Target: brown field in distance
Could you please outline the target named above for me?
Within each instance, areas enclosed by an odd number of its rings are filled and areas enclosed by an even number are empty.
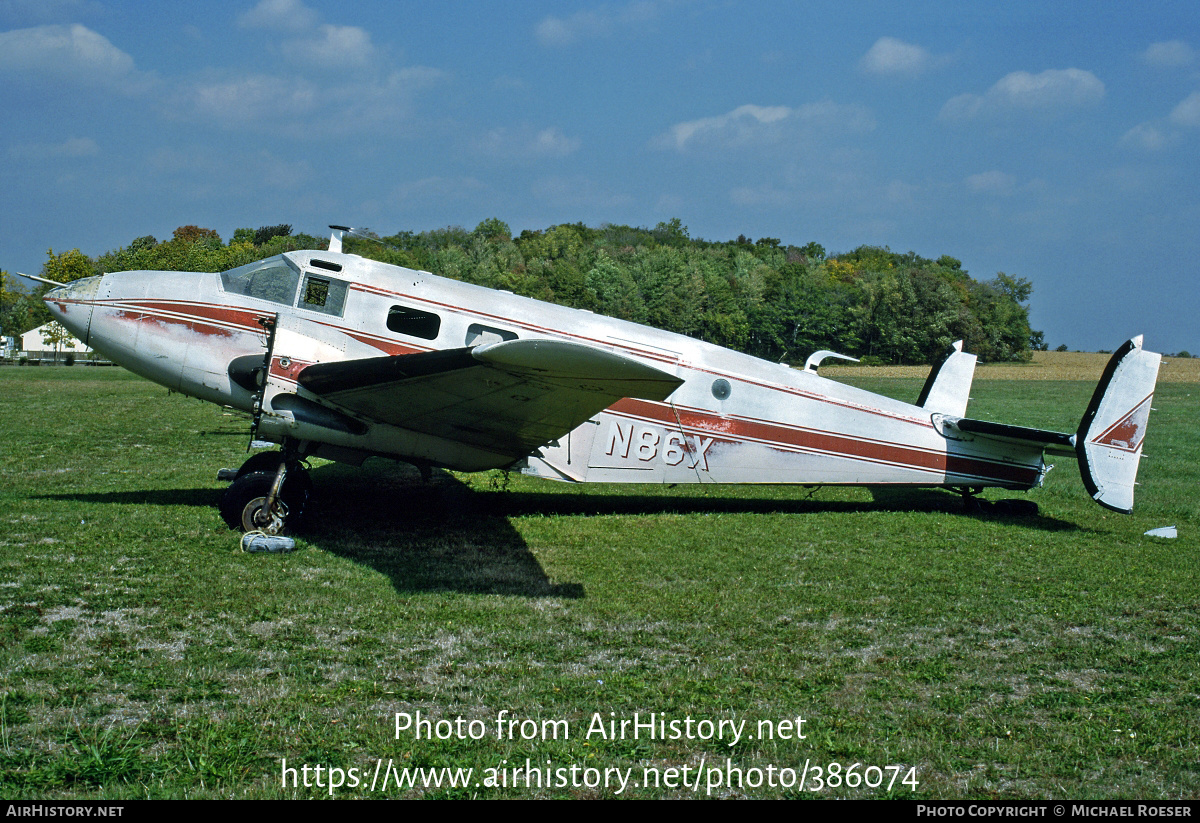
[[[1032,362],[1026,364],[1004,363],[982,363],[977,366],[975,378],[981,380],[995,379],[1078,380],[1093,382],[1098,380],[1111,354],[1080,352],[1046,352],[1034,352]],[[828,377],[854,376],[871,377],[902,377],[925,378],[930,370],[930,366],[880,366],[872,367],[828,365],[820,368],[821,374]],[[1164,357],[1158,378],[1159,382],[1200,382],[1200,358],[1186,358]]]

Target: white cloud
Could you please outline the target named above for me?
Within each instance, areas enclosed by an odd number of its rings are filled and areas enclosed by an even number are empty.
[[[1144,122],[1132,128],[1123,135],[1119,142],[1122,146],[1142,149],[1149,151],[1158,151],[1176,142],[1179,134],[1173,130],[1165,130],[1158,124],[1151,122]]]
[[[1200,92],[1193,92],[1173,109],[1169,118],[1172,123],[1185,127],[1200,127]]]
[[[551,127],[538,132],[533,144],[538,154],[561,157],[575,152],[580,147],[580,140],[576,138],[568,138],[558,127]]]
[[[227,128],[250,128],[272,132],[280,136],[305,136],[354,133],[377,128],[401,129],[412,121],[412,103],[417,94],[441,81],[446,74],[434,68],[415,66],[393,71],[383,77],[340,84],[320,82],[297,76],[257,75],[237,76],[200,82],[183,89],[170,103],[170,114],[178,119],[203,121]]]
[[[100,153],[99,146],[90,138],[81,138],[77,137],[68,139],[62,142],[49,144],[28,144],[13,146],[9,152],[12,157],[22,160],[34,160],[76,158],[94,156]]]
[[[389,130],[399,137],[413,122],[414,102],[418,94],[429,89],[446,79],[446,73],[438,69],[422,66],[412,66],[393,71],[384,78],[374,82],[359,82],[343,87],[327,89],[322,93],[328,102],[330,122],[327,129],[337,132],[348,133],[371,129]]]
[[[907,43],[891,37],[880,37],[859,61],[860,69],[869,74],[888,76],[903,76],[916,77],[931,67],[933,60],[929,52],[922,47]]]
[[[1157,66],[1171,68],[1191,66],[1196,60],[1196,53],[1186,42],[1179,40],[1153,43],[1143,52],[1138,55],[1146,63]]]
[[[375,52],[369,33],[359,27],[322,24],[314,36],[294,40],[288,43],[284,51],[292,62],[324,69],[361,68],[371,63]]]
[[[536,131],[530,126],[513,128],[501,127],[492,130],[473,142],[473,147],[479,154],[512,160],[525,160],[543,158],[565,157],[577,151],[581,143],[580,139],[567,137],[558,127],[551,127]]]
[[[749,104],[739,107],[724,115],[683,122],[672,126],[669,133],[658,138],[659,144],[683,150],[691,143],[709,140],[729,144],[747,143],[756,134],[763,134],[774,125],[787,118],[792,110],[784,106],[765,107]]]
[[[81,25],[52,25],[0,32],[0,72],[18,74],[22,80],[52,79],[90,87],[103,86],[129,91],[137,90],[145,78],[136,71],[133,58],[115,46],[103,36]]]
[[[1194,92],[1173,108],[1168,117],[1142,123],[1127,131],[1120,140],[1120,145],[1150,151],[1158,151],[1176,144],[1182,139],[1184,134],[1182,130],[1200,128],[1200,92]]]
[[[307,115],[314,111],[320,98],[318,89],[308,81],[297,78],[284,78],[266,75],[254,75],[198,85],[191,91],[190,107],[196,116],[227,126],[245,125],[257,121],[285,118],[289,120]]]
[[[678,123],[654,139],[653,145],[680,151],[709,148],[736,148],[782,144],[786,145],[821,134],[865,133],[875,128],[875,121],[869,110],[857,104],[837,104],[829,101],[804,105],[799,107],[744,105],[722,115]]]
[[[1015,192],[1016,180],[1013,175],[996,170],[988,171],[968,176],[965,181],[968,189],[977,193],[1003,195],[1007,196]]]
[[[543,46],[564,47],[570,45],[581,39],[608,36],[620,30],[635,30],[651,23],[669,3],[658,0],[639,0],[619,7],[603,5],[591,10],[582,10],[566,18],[548,17],[542,20],[535,29],[535,37]]]
[[[945,104],[941,112],[942,119],[957,120],[1021,111],[1060,111],[1067,108],[1078,108],[1098,103],[1104,98],[1106,91],[1104,84],[1092,72],[1071,68],[1062,70],[1047,70],[1035,75],[1021,70],[1006,75],[982,95],[964,94],[953,98]]]
[[[300,0],[261,0],[254,8],[240,16],[238,22],[242,28],[297,32],[311,29],[318,21],[317,13],[303,4]]]

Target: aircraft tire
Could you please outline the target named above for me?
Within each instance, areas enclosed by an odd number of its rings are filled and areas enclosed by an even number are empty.
[[[236,479],[253,472],[275,472],[278,468],[283,459],[282,452],[277,451],[268,451],[258,452],[250,456],[237,471]]]
[[[277,509],[269,524],[258,524],[254,518],[262,510],[275,479],[275,471],[257,471],[248,473],[234,480],[224,494],[219,505],[221,516],[231,529],[247,532],[261,530],[271,534],[281,533],[286,526],[295,526],[303,512],[312,491],[312,484],[303,468],[289,471],[277,504]]]

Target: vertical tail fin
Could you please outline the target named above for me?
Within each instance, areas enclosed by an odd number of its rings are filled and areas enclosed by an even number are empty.
[[[1076,433],[1075,445],[1083,481],[1088,491],[1099,504],[1115,511],[1128,513],[1132,510],[1135,483],[1161,355],[1142,350],[1142,335],[1125,342],[1110,359]]]
[[[927,410],[955,417],[965,417],[977,356],[963,352],[963,340],[958,340],[953,345],[952,349],[946,359],[933,368],[924,385],[917,404]]]

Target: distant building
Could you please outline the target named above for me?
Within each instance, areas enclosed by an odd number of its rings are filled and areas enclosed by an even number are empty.
[[[47,336],[52,337],[51,329],[56,326],[59,333],[66,336],[57,346],[57,352],[60,357],[68,353],[77,355],[89,353],[93,351],[55,322],[41,326],[23,334],[20,338],[20,350],[22,355],[39,359],[54,358],[56,349],[55,344],[47,341]]]

